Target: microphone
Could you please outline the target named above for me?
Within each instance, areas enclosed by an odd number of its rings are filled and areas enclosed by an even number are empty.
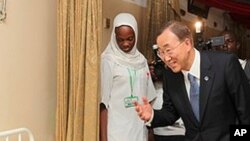
[[[152,47],[154,50],[157,49],[158,49],[158,47],[155,43]]]
[[[158,47],[155,43],[152,47],[154,55],[155,63],[161,62],[161,60],[157,54],[158,48]]]
[[[157,53],[158,49],[158,47],[155,43],[152,47],[154,55],[154,72],[158,79],[161,80],[162,76],[163,76],[163,72],[165,68],[164,66],[165,66],[163,61],[161,59],[157,54],[159,53]]]
[[[154,55],[155,60],[157,57],[157,53],[158,47],[155,43],[152,47]]]

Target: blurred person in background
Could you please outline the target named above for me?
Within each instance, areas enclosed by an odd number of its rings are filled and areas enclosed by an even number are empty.
[[[239,48],[240,50],[240,45],[241,45],[238,39],[234,33],[235,32],[229,31],[223,31],[221,34],[221,36],[224,36],[224,45],[217,47],[217,50],[223,51],[236,54],[238,56],[239,56],[238,54]],[[248,82],[250,83],[250,59],[242,59],[240,58],[238,59],[244,71],[248,78]]]

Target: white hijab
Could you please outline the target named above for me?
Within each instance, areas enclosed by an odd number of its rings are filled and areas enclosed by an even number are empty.
[[[138,51],[137,46],[138,31],[136,19],[135,20],[134,16],[128,13],[119,13],[115,18],[113,24],[113,28],[110,41],[108,45],[102,54],[102,57],[108,56],[113,58],[116,62],[122,65],[128,66],[133,68],[138,69],[142,68],[146,66],[146,60],[144,56]],[[123,52],[119,47],[116,41],[115,30],[115,28],[121,26],[121,25],[125,25],[129,26],[134,30],[135,34],[135,43],[131,51],[127,53]]]

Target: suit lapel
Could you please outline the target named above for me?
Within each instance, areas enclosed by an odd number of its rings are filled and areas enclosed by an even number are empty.
[[[201,52],[201,61],[200,70],[201,74],[200,77],[200,121],[204,120],[203,119],[204,114],[210,93],[213,84],[214,78],[214,72],[211,71],[212,64],[211,63],[208,57],[205,53]]]
[[[182,113],[188,113],[188,118],[193,117],[191,118],[193,122],[197,127],[198,123],[197,119],[196,119],[191,106],[188,96],[186,88],[184,81],[184,78],[182,73],[177,73],[179,74],[172,75],[176,77],[171,77],[174,78],[170,80],[170,87],[175,88],[171,93],[174,94],[171,96],[176,98],[175,103],[176,104],[180,105],[180,110],[183,110]]]

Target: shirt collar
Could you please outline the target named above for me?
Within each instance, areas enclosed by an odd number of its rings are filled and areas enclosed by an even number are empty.
[[[239,59],[239,61],[243,69],[245,68],[247,60],[245,59],[246,60]]]
[[[189,73],[194,76],[199,80],[200,78],[200,52],[196,49],[194,47],[195,53],[195,55],[194,60],[189,71],[182,71],[184,75],[188,75],[186,74]]]

